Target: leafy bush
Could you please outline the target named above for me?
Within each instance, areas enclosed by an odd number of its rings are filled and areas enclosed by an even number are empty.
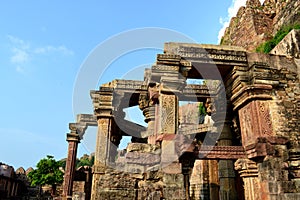
[[[47,155],[47,157],[40,160],[37,164],[37,169],[33,170],[34,171],[29,172],[28,176],[31,182],[32,187],[33,186],[38,186],[38,185],[42,186],[47,185],[51,185],[52,187],[52,195],[55,195],[56,189],[56,185],[62,184],[63,180],[63,173],[59,168],[59,161],[56,161],[53,156]]]

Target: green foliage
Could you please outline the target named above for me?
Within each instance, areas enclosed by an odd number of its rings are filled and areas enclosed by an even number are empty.
[[[198,107],[199,111],[199,114],[202,115],[206,115],[206,110],[203,104],[204,103],[200,103]]]
[[[264,43],[263,43],[256,48],[256,52],[265,53],[269,53],[284,37],[293,29],[300,29],[300,24],[294,24],[296,25],[291,25],[282,27],[275,35],[272,39]]]
[[[80,167],[81,166],[88,166],[92,167],[94,163],[94,156],[90,156],[86,154],[84,154],[79,160],[77,157],[75,165],[76,169]],[[66,166],[66,159],[62,159],[57,162],[59,162],[59,166],[63,168],[64,170]]]
[[[66,159],[64,159],[66,158],[62,159],[58,161],[59,165],[60,168],[61,166],[64,170],[66,166]]]
[[[48,185],[52,185],[52,186],[63,183],[63,172],[59,169],[60,165],[59,161],[56,161],[53,156],[47,155],[47,158],[44,158],[40,160],[37,164],[37,169],[34,170],[29,173],[28,176],[31,181],[31,185],[34,186],[40,185],[41,186]]]
[[[92,167],[94,163],[94,156],[90,157],[89,155],[85,154],[78,160],[77,158],[76,163],[76,168],[80,167],[81,166],[88,166]]]

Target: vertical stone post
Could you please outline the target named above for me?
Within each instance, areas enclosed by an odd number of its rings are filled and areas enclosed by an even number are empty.
[[[216,160],[208,160],[209,174],[209,186],[210,200],[219,200],[219,187],[218,170],[218,161]]]
[[[257,166],[255,162],[248,159],[238,159],[235,163],[235,170],[237,170],[242,178],[243,180],[244,186],[244,190],[245,200],[255,200],[262,199],[261,194],[260,196],[261,190],[258,178],[258,170]]]
[[[233,162],[232,160],[219,160],[218,165],[219,187],[220,185],[219,192],[219,198],[223,200],[236,200],[237,198],[237,193],[235,185],[235,173],[234,169]],[[219,105],[216,105],[216,114],[217,115],[213,116],[215,121],[214,125],[217,127],[218,131],[220,134],[218,141],[218,146],[231,146],[232,144],[232,132],[231,128],[232,122],[230,117],[229,114],[231,112],[230,108],[230,104],[227,102],[223,102],[222,99],[219,103],[217,99],[216,103],[214,103]],[[224,94],[220,92],[219,97],[220,99],[223,95],[223,99],[225,94]],[[222,116],[226,118],[222,118],[222,117]]]
[[[237,194],[235,186],[235,173],[233,167],[233,161],[231,160],[220,160],[218,164],[219,172],[220,195],[220,199],[229,200],[233,200],[237,199]],[[224,124],[218,143],[219,146],[231,146],[232,144],[232,136],[229,123],[227,120]]]
[[[77,153],[78,143],[80,142],[80,138],[76,131],[76,126],[74,123],[70,123],[69,126],[71,131],[72,132],[67,134],[68,148],[68,155],[66,163],[66,167],[65,171],[63,187],[63,197],[66,199],[72,199],[73,180],[75,171],[75,165]]]
[[[156,142],[157,133],[156,122],[156,111],[158,107],[159,85],[158,83],[150,83],[147,89],[147,93],[144,93],[140,94],[139,99],[139,107],[142,111],[144,116],[145,116],[145,121],[148,125],[146,131],[141,133],[143,139],[144,138],[148,138],[148,143],[151,144],[155,144]]]

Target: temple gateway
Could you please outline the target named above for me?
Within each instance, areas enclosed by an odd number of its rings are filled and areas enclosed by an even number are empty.
[[[293,56],[279,55],[280,51],[270,54],[251,53],[239,47],[177,43],[165,43],[163,54],[158,54],[154,66],[144,71],[144,81],[128,80],[114,80],[100,86],[99,90],[90,92],[94,108],[94,114],[79,115],[76,123],[70,123],[70,131],[67,135],[69,147],[63,191],[66,198],[71,198],[72,192],[77,146],[87,126],[97,126],[98,128],[90,198],[94,200],[161,200],[198,200],[202,199],[219,200],[285,200],[300,199],[300,150],[299,141],[300,90],[299,84],[300,60]],[[125,119],[124,109],[138,105],[144,116],[147,127],[139,125]],[[119,151],[118,146],[123,136],[133,136],[125,151]],[[204,108],[207,119],[199,123],[200,116],[198,106]],[[190,84],[188,79],[199,79],[203,84]],[[190,105],[179,104],[184,101],[194,102]],[[193,108],[187,112],[188,105]]]

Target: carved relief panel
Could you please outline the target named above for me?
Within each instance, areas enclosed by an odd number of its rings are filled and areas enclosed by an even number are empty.
[[[178,101],[176,95],[172,95],[160,94],[159,99],[160,104],[159,105],[159,109],[158,113],[160,120],[158,120],[159,124],[158,125],[158,133],[163,134],[167,133],[168,134],[174,134],[176,133],[177,125],[178,122],[177,121],[178,116],[177,112],[178,108]]]
[[[257,100],[249,103],[245,106],[239,110],[239,115],[241,131],[242,139],[242,143],[244,147],[255,143],[257,138],[260,137],[266,137],[271,136],[273,131],[272,128],[272,123],[270,117],[269,105],[267,101],[261,101]]]

